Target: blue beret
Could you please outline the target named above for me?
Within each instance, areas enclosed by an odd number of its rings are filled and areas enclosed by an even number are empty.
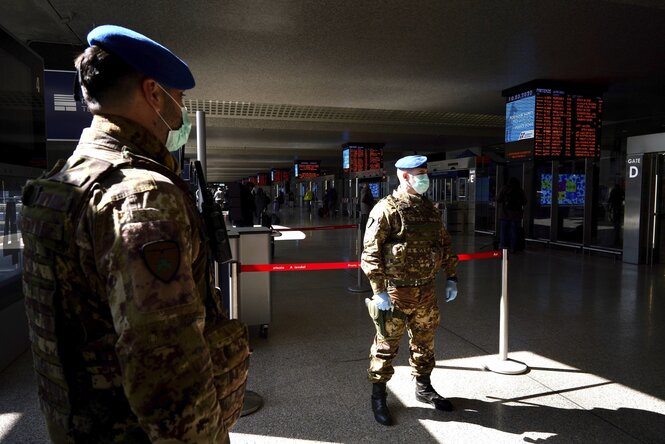
[[[427,164],[427,157],[419,155],[411,155],[413,156],[408,156],[401,158],[395,163],[395,167],[402,170],[406,169],[419,168],[426,168]]]
[[[162,45],[141,34],[126,28],[114,25],[104,25],[94,28],[87,36],[88,44],[99,46],[106,51],[119,57],[135,69],[165,86],[180,90],[192,89],[195,85],[195,80],[187,64]]]

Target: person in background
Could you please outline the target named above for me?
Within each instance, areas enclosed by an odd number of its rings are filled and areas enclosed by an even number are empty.
[[[309,213],[311,213],[312,207],[312,203],[314,198],[314,194],[311,189],[307,189],[305,192],[303,199],[306,207],[307,207]]]
[[[331,216],[335,216],[337,213],[337,203],[338,197],[336,189],[332,185],[327,191],[326,201],[327,203],[328,212]]]
[[[261,219],[264,213],[267,209],[270,202],[270,198],[265,194],[264,190],[260,187],[256,187],[256,191],[254,197],[254,202],[255,214],[257,218],[257,224],[261,225],[262,221]]]
[[[437,393],[431,384],[431,374],[435,365],[434,338],[440,319],[435,283],[435,278],[441,268],[446,274],[445,301],[449,302],[457,298],[457,257],[452,251],[450,237],[443,224],[439,212],[425,195],[429,187],[426,156],[408,156],[398,160],[395,164],[400,185],[392,194],[380,200],[370,212],[364,239],[364,249],[361,256],[361,267],[369,279],[374,295],[365,302],[377,329],[371,349],[368,378],[372,385],[371,406],[376,421],[385,426],[394,423],[387,405],[386,384],[395,372],[392,363],[397,354],[402,336],[408,329],[410,358],[409,362],[416,380],[416,400],[433,405],[437,410],[448,411],[453,409],[452,403]]]
[[[616,182],[610,191],[608,196],[609,218],[613,223],[614,237],[613,241],[614,246],[621,247],[621,232],[624,216],[624,207],[625,193],[620,183]]]
[[[255,209],[254,183],[250,182],[245,183],[241,183],[240,187],[241,207],[241,215],[242,217],[240,221],[236,221],[236,225],[240,227],[251,227],[254,225]]]
[[[375,203],[374,198],[369,187],[367,183],[363,183],[361,186],[360,195],[360,209],[361,217],[360,221],[361,227],[361,233],[364,238],[366,227],[370,212]]]
[[[523,208],[527,201],[526,195],[519,182],[516,177],[510,177],[507,184],[502,187],[498,193],[496,201],[498,205],[498,214],[500,226],[499,233],[499,249],[508,249],[512,253],[517,252],[520,241],[521,226],[523,217]]]
[[[194,87],[195,81],[187,65],[164,46],[137,32],[117,26],[105,25],[93,29],[86,38],[90,46],[74,61],[82,95],[93,116],[91,126],[85,129],[72,156],[24,187],[22,231],[25,246],[23,284],[41,407],[53,443],[228,443],[230,429],[242,410],[249,352],[246,326],[225,317],[211,279],[209,251],[202,219],[188,185],[179,177],[180,167],[172,154],[186,143],[191,126],[183,101],[184,91]]]
[[[213,196],[215,203],[222,205],[224,194],[222,191],[222,189],[218,187],[215,192]]]

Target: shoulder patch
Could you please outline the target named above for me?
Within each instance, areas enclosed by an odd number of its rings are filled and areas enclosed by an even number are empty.
[[[141,248],[141,254],[148,270],[158,279],[166,283],[170,282],[173,279],[179,268],[180,258],[180,251],[179,246],[176,242],[164,240],[146,243]]]

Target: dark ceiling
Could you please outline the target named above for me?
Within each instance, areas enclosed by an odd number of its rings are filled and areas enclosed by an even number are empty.
[[[343,142],[385,142],[388,160],[413,150],[430,153],[479,147],[502,142],[505,100],[500,91],[538,78],[597,84],[605,87],[604,126],[627,125],[642,121],[658,126],[665,113],[665,37],[665,2],[644,0],[535,1],[497,0],[350,1],[278,0],[159,1],[23,0],[0,2],[0,24],[36,49],[52,44],[80,46],[91,27],[109,23],[127,26],[160,41],[189,63],[198,84],[188,95],[190,109],[207,110],[208,169],[211,180],[232,180],[276,167],[289,167],[295,159],[321,159],[325,168],[339,168]],[[196,136],[191,137],[188,153],[195,153]]]

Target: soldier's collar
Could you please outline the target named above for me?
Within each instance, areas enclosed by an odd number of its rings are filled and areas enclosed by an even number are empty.
[[[412,194],[408,193],[401,185],[395,190],[395,197],[402,200],[409,201],[414,201],[418,202],[422,201],[423,197],[422,195],[416,194]]]
[[[178,164],[174,157],[168,151],[163,143],[156,138],[153,134],[141,125],[133,121],[117,115],[95,115],[91,124],[91,129],[103,132],[118,140],[130,149],[134,153],[148,157],[164,165],[177,174],[181,172]]]

